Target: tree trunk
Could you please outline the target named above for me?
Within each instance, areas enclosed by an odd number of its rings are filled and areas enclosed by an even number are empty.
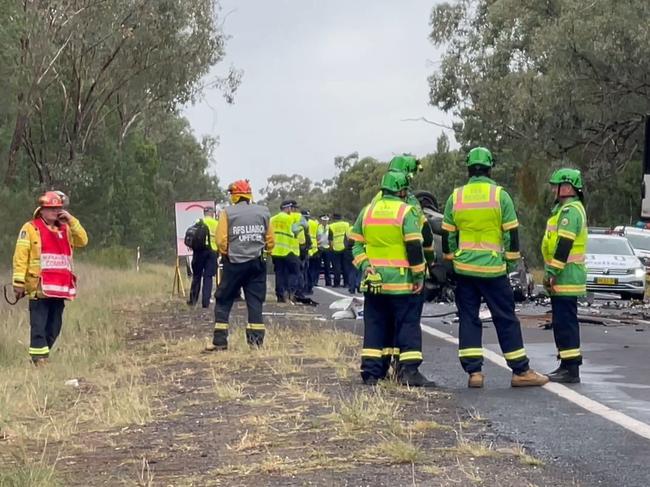
[[[20,111],[17,116],[14,130],[9,150],[7,165],[4,181],[5,185],[10,185],[16,181],[16,163],[17,155],[24,140],[26,127],[29,119],[27,113]]]

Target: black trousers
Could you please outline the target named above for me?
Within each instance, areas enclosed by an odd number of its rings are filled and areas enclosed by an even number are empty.
[[[40,358],[45,358],[49,356],[50,351],[59,335],[62,327],[62,317],[65,304],[65,300],[60,298],[43,298],[29,300],[30,324],[30,342],[29,353],[33,360]]]
[[[347,277],[344,272],[344,251],[331,251],[331,258],[333,270],[333,287],[340,287],[342,278],[343,276],[343,284],[347,286]]]
[[[243,287],[248,314],[248,323],[246,329],[247,342],[251,345],[262,345],[265,333],[265,327],[262,314],[263,304],[266,294],[266,263],[260,258],[242,263],[231,263],[224,257],[223,262],[223,276],[218,291],[218,297],[215,308],[215,326],[213,340],[214,345],[220,347],[227,347],[229,316],[235,299],[239,294],[239,290]]]
[[[582,356],[580,348],[580,336],[579,323],[577,315],[577,297],[571,296],[551,296],[552,314],[552,324],[555,342],[558,352],[558,357],[564,365],[582,365]]]
[[[309,257],[309,289],[312,290],[314,286],[317,286],[319,281],[321,266],[321,256],[319,252]]]
[[[493,320],[501,349],[508,364],[514,373],[520,374],[529,369],[529,362],[524,348],[520,323],[515,314],[514,295],[507,276],[503,276],[492,278],[483,278],[457,275],[457,285],[455,294],[459,320],[459,356],[462,367],[468,373],[481,371],[483,360],[482,337],[482,323],[479,317],[481,298],[485,299]]]
[[[364,303],[364,334],[361,367],[361,377],[366,380],[372,377],[381,379],[386,377],[395,348],[399,349],[399,365],[401,369],[418,368],[422,361],[422,334],[420,326],[420,295],[391,295],[383,294],[375,295],[366,293]],[[395,347],[386,346],[393,342],[395,337]]]
[[[321,258],[323,271],[324,275],[325,285],[331,288],[332,284],[332,252],[329,248],[321,251]]]
[[[277,256],[272,257],[275,275],[275,293],[278,298],[283,298],[287,292],[292,295],[299,291],[300,287],[301,273],[301,262],[299,258],[293,254],[281,257]]]
[[[217,253],[210,249],[194,252],[192,262],[192,281],[190,291],[190,298],[188,302],[193,305],[197,303],[199,298],[199,294],[201,294],[202,307],[207,308],[209,307],[213,284],[213,279],[216,273],[217,261]]]

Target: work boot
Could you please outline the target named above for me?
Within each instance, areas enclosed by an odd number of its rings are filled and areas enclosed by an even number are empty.
[[[483,388],[485,376],[482,372],[474,372],[469,374],[468,383],[468,387],[471,388]]]
[[[33,363],[35,367],[42,367],[47,365],[49,361],[47,357],[40,357],[42,358],[37,358],[33,359]]]
[[[418,387],[431,388],[436,387],[436,383],[427,379],[418,369],[401,368],[397,380],[397,382],[401,385],[413,387]]]
[[[555,370],[547,375],[547,376],[551,382],[564,383],[580,383],[579,366],[575,364],[560,364],[560,366]]]
[[[226,346],[228,345],[218,345],[210,344],[204,348],[203,353],[208,353],[222,351],[226,351],[228,347]]]
[[[549,382],[549,378],[546,376],[538,373],[531,369],[528,370],[520,374],[513,374],[511,382],[511,387],[529,387],[542,386]]]

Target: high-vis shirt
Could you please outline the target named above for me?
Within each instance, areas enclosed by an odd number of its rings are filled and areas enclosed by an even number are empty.
[[[329,224],[329,231],[331,235],[331,246],[333,251],[338,252],[345,250],[345,241],[346,235],[350,228],[350,223],[343,221],[336,221]]]
[[[509,194],[488,177],[472,177],[466,185],[455,189],[446,204],[442,228],[448,233],[443,238],[443,248],[445,237],[449,246],[443,258],[453,261],[455,273],[478,277],[498,277],[506,274],[507,270],[506,262],[514,262],[520,257],[517,238],[513,243],[510,232],[516,230],[519,226],[513,202]]]
[[[275,242],[275,246],[272,251],[272,256],[279,257],[285,257],[290,254],[300,256],[299,242],[296,234],[299,233],[299,223],[301,215],[294,213],[279,212],[270,219],[271,226]]]
[[[422,239],[417,215],[413,208],[397,197],[387,195],[365,207],[360,213],[348,235],[355,242],[352,250],[355,266],[364,273],[369,266],[382,276],[382,294],[412,294],[413,284],[422,280],[424,276],[425,266],[421,243]],[[408,245],[417,247],[413,253],[417,258],[409,258]]]
[[[563,203],[556,205],[552,211],[552,215],[548,220],[541,247],[542,254],[545,262],[545,272],[556,277],[556,282],[551,291],[552,296],[584,296],[586,292],[586,285],[587,273],[585,263],[585,257],[588,234],[586,213],[584,207],[578,198],[571,198]]]
[[[216,237],[218,225],[218,220],[213,217],[206,216],[202,219],[208,228],[209,242],[210,247],[213,251],[217,251],[217,246]]]

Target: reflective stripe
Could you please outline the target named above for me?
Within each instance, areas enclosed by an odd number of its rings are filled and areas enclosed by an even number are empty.
[[[561,359],[565,359],[576,358],[581,357],[581,350],[578,348],[573,349],[559,350],[559,355]]]
[[[265,324],[261,323],[249,323],[248,325],[247,323],[246,329],[251,330],[261,330],[261,331],[265,330]]]
[[[515,260],[521,258],[521,256],[520,252],[505,252],[505,258],[508,260]]]
[[[503,248],[501,245],[484,242],[461,242],[458,249],[465,250],[482,250],[489,251],[502,252]]]
[[[400,351],[400,348],[386,347],[382,349],[382,356],[388,356],[399,355]]]
[[[381,349],[377,349],[363,348],[361,354],[362,357],[375,358],[381,358],[382,356],[382,351]]]
[[[547,232],[556,232],[558,228],[557,225],[547,224],[546,229]]]
[[[30,247],[30,245],[31,245],[29,240],[18,240],[16,244],[17,247]]]
[[[569,255],[568,260],[567,258],[567,263],[584,263],[585,261],[585,254],[575,254],[573,255]],[[553,259],[552,260],[546,261],[545,262],[546,265],[553,265],[552,262],[557,260]],[[559,262],[561,261],[556,261]]]
[[[363,226],[372,225],[396,225],[400,227],[402,226],[403,218],[406,211],[409,206],[403,203],[398,210],[397,214],[395,218],[376,218],[372,215],[372,211],[377,203],[373,203],[368,210],[363,221]]]
[[[456,269],[461,270],[472,272],[476,272],[492,274],[498,274],[506,271],[506,263],[498,266],[484,266],[468,264],[462,263],[455,259],[454,264]]]
[[[411,271],[415,273],[424,272],[425,268],[425,263],[423,263],[413,266],[411,266]]]
[[[363,235],[357,233],[351,232],[349,232],[348,237],[350,239],[361,243],[365,242]]]
[[[214,329],[217,330],[228,330],[229,326],[229,324],[227,323],[222,323],[217,322],[215,325]]]
[[[490,185],[489,197],[487,201],[467,203],[463,202],[463,195],[465,186],[457,189],[457,195],[454,204],[454,210],[477,209],[489,209],[500,208],[500,202],[496,199],[497,191],[497,185]]]
[[[406,351],[408,352],[404,352],[400,353],[399,357],[399,361],[401,362],[408,361],[423,360],[423,356],[421,351]]]
[[[30,347],[29,350],[29,354],[32,355],[48,355],[49,353],[49,348],[50,347],[47,346],[39,348],[34,348]]]
[[[574,241],[577,235],[574,233],[569,231],[563,230],[558,230],[558,236],[561,237],[566,238]]]
[[[375,266],[388,267],[409,267],[409,263],[408,260],[396,259],[379,259],[371,258],[370,260],[371,264]]]
[[[407,233],[409,234],[404,234],[404,241],[408,242],[409,241],[413,241],[422,240],[422,234],[420,233]]]
[[[444,222],[442,224],[442,229],[447,231],[449,232],[453,232],[457,231],[457,227],[451,224]]]
[[[505,359],[510,361],[519,359],[527,357],[526,356],[526,352],[524,348],[521,348],[514,351],[504,353],[504,357]]]
[[[357,255],[353,260],[353,265],[357,266],[363,262],[367,260],[368,260],[368,256],[364,253]]]
[[[458,354],[459,358],[465,358],[465,357],[469,358],[474,357],[483,357],[483,348],[467,348],[463,349],[459,349]]]
[[[41,288],[43,292],[47,295],[48,292],[58,292],[73,296],[76,295],[76,289],[73,287],[62,285],[47,284],[41,283]],[[55,297],[57,296],[52,296]]]
[[[507,222],[502,224],[502,229],[505,231],[511,230],[518,227],[519,226],[519,222],[517,220],[513,220],[515,221]]]
[[[586,285],[555,285],[552,290],[554,292],[559,293],[568,292],[585,293],[586,291]]]
[[[561,270],[565,268],[566,264],[565,262],[560,261],[556,259],[552,259],[548,264],[550,266],[555,267]]]
[[[383,283],[382,286],[382,290],[391,291],[411,291],[412,289],[412,284],[408,283],[399,284],[387,283]]]

